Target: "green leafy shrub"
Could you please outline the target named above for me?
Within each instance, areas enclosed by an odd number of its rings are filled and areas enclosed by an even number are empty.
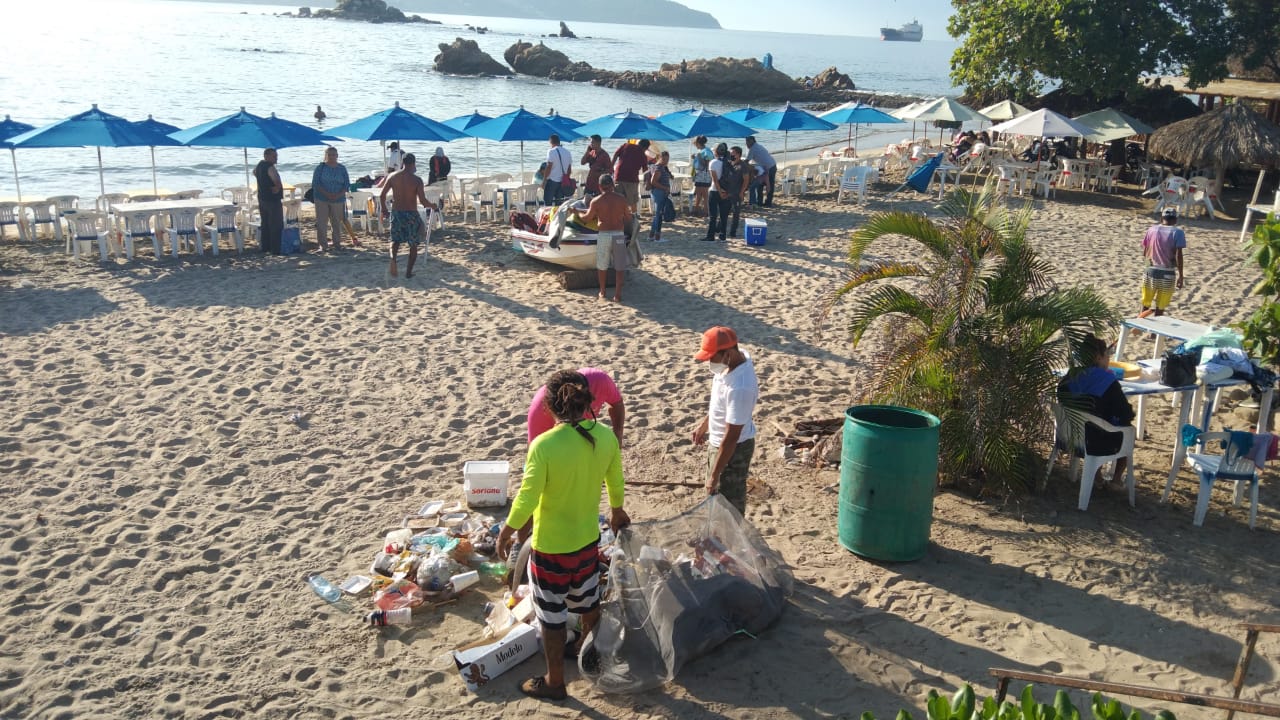
[[[1268,366],[1280,365],[1280,217],[1270,213],[1266,219],[1255,228],[1250,241],[1252,251],[1250,260],[1261,270],[1262,278],[1254,285],[1252,293],[1263,297],[1262,305],[1243,322],[1235,326],[1241,331],[1243,348]]]
[[[955,693],[950,702],[933,690],[927,695],[927,720],[1081,720],[1081,713],[1071,702],[1066,692],[1058,689],[1051,705],[1038,703],[1033,696],[1033,686],[1029,685],[1025,687],[1017,704],[1007,701],[997,704],[994,698],[988,697],[979,703],[972,687],[966,684]],[[1127,715],[1119,702],[1104,697],[1098,692],[1092,696],[1092,711],[1094,720],[1143,720],[1142,714],[1134,708]],[[1176,720],[1175,716],[1166,709],[1155,714],[1155,720]],[[914,720],[909,712],[902,710],[896,715],[896,720]],[[875,720],[873,713],[865,712],[861,715],[861,720]]]

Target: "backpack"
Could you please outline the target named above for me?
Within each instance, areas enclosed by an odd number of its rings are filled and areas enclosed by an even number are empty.
[[[719,181],[720,188],[732,196],[741,193],[743,176],[741,167],[735,167],[731,161],[726,159],[722,161],[722,166]]]

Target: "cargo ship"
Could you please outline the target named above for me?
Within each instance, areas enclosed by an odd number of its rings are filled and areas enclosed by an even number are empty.
[[[882,41],[898,41],[921,42],[923,35],[923,28],[915,19],[912,22],[905,24],[899,28],[880,28]]]

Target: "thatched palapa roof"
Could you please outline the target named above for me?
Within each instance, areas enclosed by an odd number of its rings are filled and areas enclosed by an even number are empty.
[[[1244,104],[1237,103],[1222,106],[1196,117],[1164,126],[1151,135],[1147,148],[1148,152],[1187,166],[1230,168],[1242,164],[1276,165],[1280,160],[1280,127],[1272,123]]]

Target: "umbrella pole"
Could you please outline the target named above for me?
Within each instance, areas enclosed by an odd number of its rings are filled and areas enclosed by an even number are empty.
[[[525,170],[524,161],[524,152],[523,139],[520,142],[520,183],[523,184],[524,182],[523,178],[523,174]]]
[[[104,180],[102,159],[101,152],[101,146],[97,146],[97,153],[100,184],[100,194],[105,196],[105,184]]]
[[[479,139],[478,136],[475,140],[476,164],[476,177],[477,183],[481,177],[480,170],[480,156],[479,145],[478,143]]]
[[[1266,166],[1259,167],[1260,168],[1258,177],[1252,197],[1249,204],[1251,205],[1256,204],[1262,187],[1266,172]],[[16,159],[15,162],[15,183],[17,178],[17,172]]]
[[[158,185],[155,156],[155,146],[150,146],[153,181],[153,194],[158,195]]]
[[[249,169],[248,159],[247,152],[247,147],[243,148],[244,156],[244,165],[246,181],[245,188],[251,188]]]
[[[388,160],[386,147],[386,143],[385,138],[384,140],[380,140],[380,144],[382,152],[382,156],[383,160],[382,165],[382,171],[385,173],[388,166]]]
[[[853,149],[855,158],[857,155],[857,127],[855,122],[854,126],[854,130],[852,144]]]
[[[13,165],[15,183],[15,187],[17,195],[17,201],[21,206],[22,202],[18,168],[16,161],[16,150],[10,147],[11,153],[11,157]],[[1255,191],[1255,198],[1257,193]]]

